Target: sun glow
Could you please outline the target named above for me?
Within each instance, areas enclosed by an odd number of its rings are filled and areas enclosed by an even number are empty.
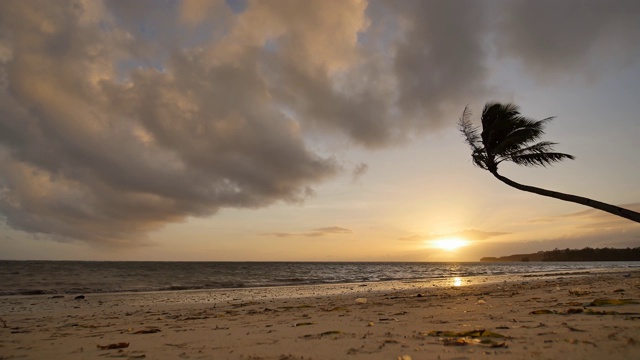
[[[467,245],[469,241],[459,238],[441,238],[443,239],[432,240],[430,244],[431,247],[436,248],[447,251],[453,251],[459,249],[459,248]]]

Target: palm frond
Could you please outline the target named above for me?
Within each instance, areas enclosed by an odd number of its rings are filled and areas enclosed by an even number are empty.
[[[511,156],[510,160],[519,165],[528,166],[541,166],[545,167],[555,162],[559,162],[566,159],[575,159],[572,155],[561,153],[544,152],[540,153],[531,153],[520,155]]]
[[[525,147],[530,143],[540,138],[544,131],[536,128],[517,128],[507,135],[499,142],[495,145],[493,149],[493,153],[498,154],[504,154],[519,150],[523,147]]]
[[[511,161],[519,165],[532,166],[546,166],[567,159],[574,159],[572,155],[554,152],[553,148],[556,143],[545,141],[537,142],[544,134],[544,126],[555,117],[550,117],[540,120],[521,116],[519,107],[514,104],[508,103],[488,102],[483,109],[481,117],[482,131],[470,122],[471,112],[466,106],[458,124],[461,132],[472,151],[472,160],[475,165],[495,173],[499,164],[505,161]]]
[[[481,134],[483,144],[489,153],[496,153],[495,148],[498,145],[512,132],[519,127],[519,120],[520,116],[519,109],[516,105],[512,104],[489,103],[485,107],[482,114],[481,119],[483,130]]]
[[[496,102],[488,102],[485,106],[482,112],[481,117],[483,129],[487,127],[491,128],[494,124],[493,123],[500,120],[504,118],[516,116],[520,114],[518,106],[510,103],[504,104]]]
[[[486,152],[482,149],[478,149],[478,150],[473,152],[472,154],[472,158],[474,165],[479,167],[485,170],[488,170],[487,161],[487,157]]]
[[[467,105],[464,110],[463,113],[458,122],[459,129],[463,136],[466,142],[470,147],[472,151],[472,158],[474,165],[486,170],[487,168],[487,156],[486,151],[482,145],[482,142],[479,133],[479,129],[477,126],[473,126],[470,120],[471,112]]]
[[[460,132],[461,132],[465,139],[465,141],[471,148],[475,152],[481,148],[481,142],[479,134],[479,129],[477,126],[473,126],[470,120],[472,114],[470,110],[467,105],[464,110],[462,115],[460,118],[458,123]]]
[[[523,148],[521,148],[504,155],[507,156],[516,156],[521,155],[532,154],[537,153],[537,154],[554,152],[553,148],[557,143],[547,141],[543,141]]]
[[[527,146],[532,142],[538,140],[544,133],[544,124],[553,119],[553,117],[537,120],[525,117],[512,111],[495,121],[493,128],[482,131],[487,133],[485,146],[489,152],[498,156],[506,154]]]
[[[557,143],[545,142],[542,142],[531,145],[527,144],[518,144],[518,146],[513,146],[513,147],[502,152],[498,155],[496,155],[496,163],[501,163],[505,161],[512,161],[513,156],[518,156],[532,154],[538,154],[548,152],[553,152],[553,147]]]

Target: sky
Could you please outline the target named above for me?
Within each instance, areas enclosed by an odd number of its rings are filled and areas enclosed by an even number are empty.
[[[590,208],[512,189],[474,165],[456,123],[467,105],[476,124],[486,101],[515,102],[525,116],[536,118],[557,117],[547,126],[544,140],[557,142],[556,150],[577,157],[547,168],[524,168],[502,163],[499,173],[517,182],[582,196],[640,211],[640,16],[640,2],[634,0],[436,1],[296,0],[238,1],[210,0],[68,1],[6,0],[0,2],[0,259],[215,261],[476,261],[484,257],[566,248],[640,246],[640,225]]]

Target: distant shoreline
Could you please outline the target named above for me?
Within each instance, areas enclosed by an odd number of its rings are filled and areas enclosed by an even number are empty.
[[[605,262],[640,261],[640,247],[623,249],[611,248],[591,248],[587,247],[582,249],[556,249],[549,251],[540,251],[536,253],[522,254],[517,254],[499,257],[484,257],[479,260],[482,262]]]

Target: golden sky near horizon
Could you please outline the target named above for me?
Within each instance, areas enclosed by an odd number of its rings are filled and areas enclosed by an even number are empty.
[[[500,168],[503,175],[525,184],[588,197],[640,211],[640,103],[640,4],[636,1],[398,1],[250,0],[116,1],[82,0],[64,1],[0,1],[0,259],[141,260],[475,261],[479,258],[562,248],[640,246],[640,225],[584,207],[519,191],[502,184],[486,172],[472,166],[469,151],[455,126],[465,106],[471,106],[476,124],[485,101],[518,103],[524,115],[538,118],[557,116],[547,127],[545,139],[559,143],[557,150],[577,157],[549,168],[521,168],[507,163]]]

